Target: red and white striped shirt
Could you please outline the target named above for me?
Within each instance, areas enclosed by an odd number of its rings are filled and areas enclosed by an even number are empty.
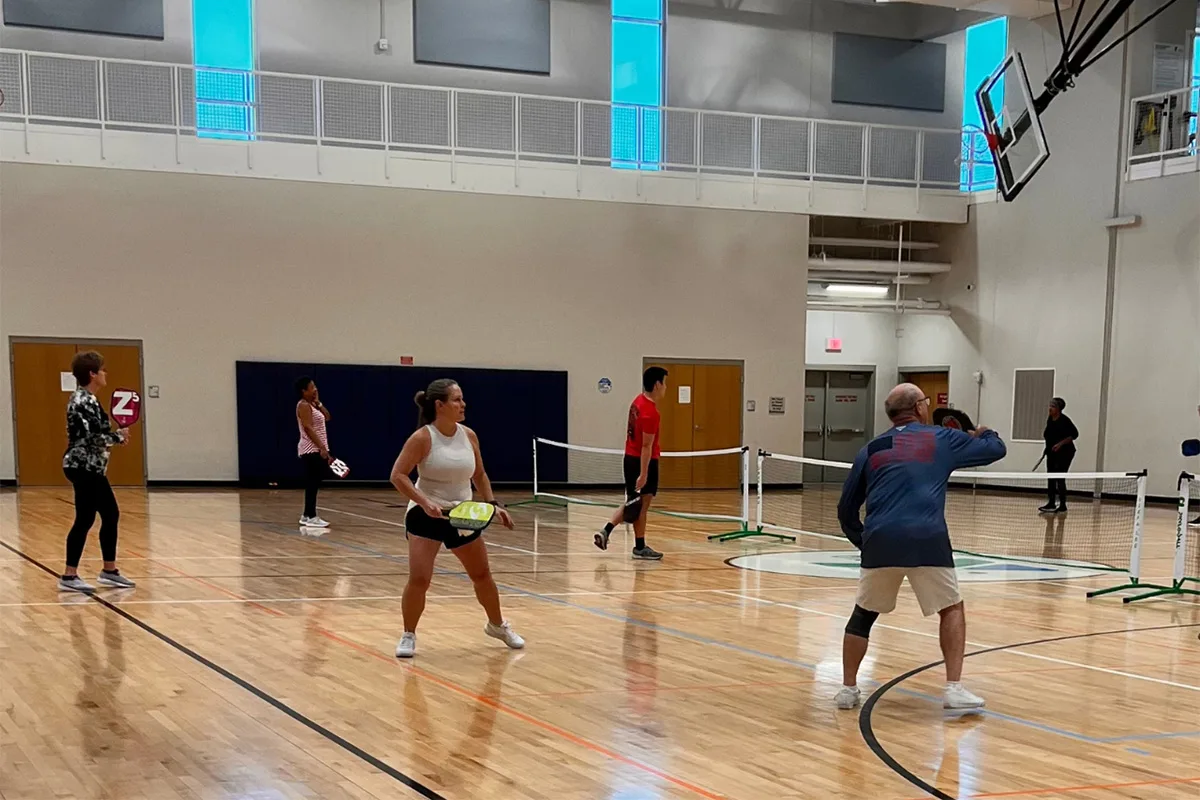
[[[301,399],[297,406],[297,420],[300,436],[298,444],[298,456],[313,453],[319,453],[322,448],[328,450],[328,442],[326,430],[326,421],[322,411],[312,407],[311,421],[312,427],[320,442],[319,447],[309,436],[300,420],[300,407],[307,402]]]

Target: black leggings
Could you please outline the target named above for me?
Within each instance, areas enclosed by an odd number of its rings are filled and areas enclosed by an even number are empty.
[[[98,512],[102,521],[99,534],[103,561],[113,563],[116,559],[118,534],[119,508],[107,476],[78,468],[68,468],[63,471],[74,487],[75,519],[67,537],[66,554],[67,567],[78,568],[89,531]]]
[[[332,475],[327,460],[318,453],[307,453],[300,457],[305,470],[304,482],[305,492],[305,500],[303,516],[307,518],[317,517],[317,494],[324,479]]]
[[[1047,456],[1047,471],[1053,473],[1060,473],[1068,471],[1075,454],[1074,450],[1064,453],[1050,452]],[[1053,506],[1057,498],[1060,505],[1065,505],[1067,497],[1067,484],[1065,479],[1057,478],[1048,481],[1048,503]]]

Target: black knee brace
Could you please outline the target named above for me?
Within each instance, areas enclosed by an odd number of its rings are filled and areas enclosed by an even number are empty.
[[[870,631],[873,625],[879,616],[879,612],[869,611],[864,609],[856,604],[847,624],[845,629],[845,633],[867,639],[869,639]]]

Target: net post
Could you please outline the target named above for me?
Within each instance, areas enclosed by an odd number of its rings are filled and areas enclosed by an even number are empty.
[[[1190,486],[1194,476],[1185,471],[1180,473],[1178,481],[1178,502],[1175,551],[1171,586],[1140,584],[1145,588],[1154,589],[1144,594],[1124,598],[1124,604],[1166,595],[1189,595],[1200,596],[1200,591],[1184,587],[1184,583],[1189,579],[1185,575],[1187,540],[1187,515],[1190,496]]]
[[[1131,583],[1136,584],[1140,578],[1140,566],[1147,488],[1148,474],[1144,469],[1138,478],[1134,522],[1133,541],[1131,547],[1129,575]]]
[[[1085,595],[1088,599],[1130,589],[1148,588],[1140,580],[1140,566],[1148,476],[1147,470],[1143,469],[1137,476],[1137,490],[1134,513],[1134,523],[1127,582],[1116,586],[1090,591]],[[1125,603],[1143,597],[1124,598]],[[1149,588],[1162,588],[1150,586]]]
[[[533,500],[537,502],[539,495],[538,468],[538,442],[535,436],[532,443],[533,463]]]
[[[1178,588],[1183,583],[1186,561],[1187,537],[1187,515],[1190,497],[1190,485],[1193,476],[1185,471],[1180,473],[1178,481],[1178,490],[1179,494],[1177,518],[1175,552],[1173,571],[1173,585]]]
[[[756,481],[757,485],[756,506],[756,518],[755,522],[757,530],[761,530],[763,526],[763,475],[766,452],[760,449],[757,458],[757,474]]]
[[[749,530],[749,507],[750,463],[748,447],[743,447],[741,456],[742,462],[742,525],[744,530]]]
[[[744,447],[742,451],[743,461],[743,525],[742,530],[720,534],[711,535],[707,537],[709,541],[724,542],[754,537],[761,537],[775,540],[781,542],[796,542],[795,536],[764,531],[762,521],[762,479],[764,459],[769,454],[760,449],[757,461],[758,469],[757,481],[756,524],[752,529],[749,524],[749,499],[748,495],[749,487],[749,447]]]

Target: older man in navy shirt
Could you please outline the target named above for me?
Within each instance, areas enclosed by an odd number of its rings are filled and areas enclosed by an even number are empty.
[[[947,673],[944,707],[956,709],[978,709],[985,701],[960,685],[966,635],[965,618],[944,511],[947,482],[953,470],[993,463],[1006,455],[1006,446],[996,433],[982,426],[971,432],[927,425],[930,401],[915,384],[900,384],[889,393],[884,406],[893,427],[867,444],[859,453],[842,490],[837,513],[844,534],[861,550],[861,572],[856,604],[845,630],[843,645],[843,686],[835,699],[840,709],[857,707],[861,696],[856,684],[858,670],[867,650],[870,629],[879,615],[894,610],[901,583],[907,577],[925,616],[940,614],[940,640]],[[866,522],[860,521],[860,508],[866,503]]]

